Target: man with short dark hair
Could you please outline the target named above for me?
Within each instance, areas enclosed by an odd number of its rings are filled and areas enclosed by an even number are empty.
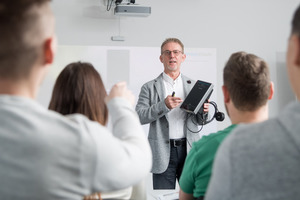
[[[262,123],[251,125],[242,125],[226,138],[220,147],[217,153],[212,176],[207,193],[206,200],[239,200],[243,199],[278,200],[286,199],[291,200],[298,200],[300,196],[300,192],[299,188],[300,182],[300,175],[299,171],[300,161],[300,154],[299,150],[300,144],[300,106],[299,102],[293,102],[286,107],[281,109],[280,116],[266,121]],[[297,99],[300,99],[300,5],[294,15],[292,22],[292,31],[288,42],[287,61],[287,69],[290,82]]]
[[[225,129],[211,134],[207,136],[203,136],[199,141],[194,143],[193,146],[186,159],[182,175],[180,179],[180,200],[192,200],[196,198],[200,200],[204,198],[211,174],[214,157],[217,150],[222,141],[226,138],[236,126],[241,123],[255,123],[265,121],[268,117],[268,106],[267,101],[273,97],[273,85],[270,79],[269,70],[266,62],[255,55],[242,52],[238,52],[233,54],[232,54],[225,66],[223,73],[224,86],[222,87],[223,91],[225,107],[232,124]]]
[[[0,0],[0,153],[0,199],[7,199],[37,200],[46,199],[67,199],[78,200],[91,193],[121,189],[135,184],[147,176],[151,167],[151,150],[135,112],[133,108],[134,96],[126,87],[126,83],[118,83],[111,90],[110,94],[105,98],[114,126],[113,133],[99,123],[91,121],[83,115],[75,114],[65,117],[55,112],[47,110],[34,100],[40,85],[50,66],[53,62],[56,43],[54,31],[54,17],[50,8],[50,2],[46,0],[22,0],[18,1],[6,0]]]

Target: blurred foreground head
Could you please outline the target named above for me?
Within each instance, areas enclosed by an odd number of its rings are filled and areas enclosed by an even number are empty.
[[[0,0],[0,74],[0,78],[14,80],[27,79],[34,66],[44,66],[52,63],[53,57],[53,52],[49,52],[49,48],[53,49],[54,27],[54,17],[50,8],[50,0],[20,0],[16,1],[10,0]]]

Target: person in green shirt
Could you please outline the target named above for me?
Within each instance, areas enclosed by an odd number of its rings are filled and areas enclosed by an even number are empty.
[[[180,200],[200,200],[204,198],[211,175],[214,158],[220,144],[233,129],[240,123],[254,123],[261,122],[268,119],[268,106],[267,102],[272,98],[274,89],[273,84],[270,80],[269,68],[266,62],[262,59],[255,55],[244,52],[237,52],[232,54],[225,66],[223,73],[223,79],[224,83],[222,87],[224,99],[225,107],[232,124],[223,130],[202,137],[199,141],[195,142],[185,161],[183,171],[179,182],[180,188]]]

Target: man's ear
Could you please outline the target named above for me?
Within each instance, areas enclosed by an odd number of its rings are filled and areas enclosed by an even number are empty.
[[[51,37],[47,39],[46,40],[44,43],[44,64],[52,64],[54,60],[55,50],[56,46],[56,42],[55,37]]]
[[[272,81],[270,83],[270,91],[268,99],[271,100],[273,98],[274,92],[274,85]]]
[[[163,62],[163,56],[161,54],[159,58],[161,62],[162,64]]]
[[[186,57],[186,54],[182,54],[182,62],[185,61]]]
[[[222,88],[224,99],[224,103],[228,103],[230,100],[230,96],[227,88],[224,84],[222,87]]]

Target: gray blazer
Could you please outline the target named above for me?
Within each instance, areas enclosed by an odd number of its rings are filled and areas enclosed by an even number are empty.
[[[169,110],[166,105],[164,101],[165,88],[163,82],[163,76],[161,73],[157,78],[144,84],[141,89],[136,107],[136,110],[138,114],[141,124],[146,124],[150,123],[148,138],[152,150],[153,160],[152,173],[163,173],[167,168],[169,163],[170,155],[169,129],[168,114]],[[201,109],[197,115],[191,114],[186,114],[185,126],[183,131],[186,136],[187,140],[187,151],[189,151],[193,142],[197,141],[199,138],[199,134],[191,132],[190,130],[195,131],[199,129],[196,123],[201,124],[204,116],[203,113],[203,109]],[[183,75],[181,75],[182,77],[185,96],[187,95],[196,82]]]

